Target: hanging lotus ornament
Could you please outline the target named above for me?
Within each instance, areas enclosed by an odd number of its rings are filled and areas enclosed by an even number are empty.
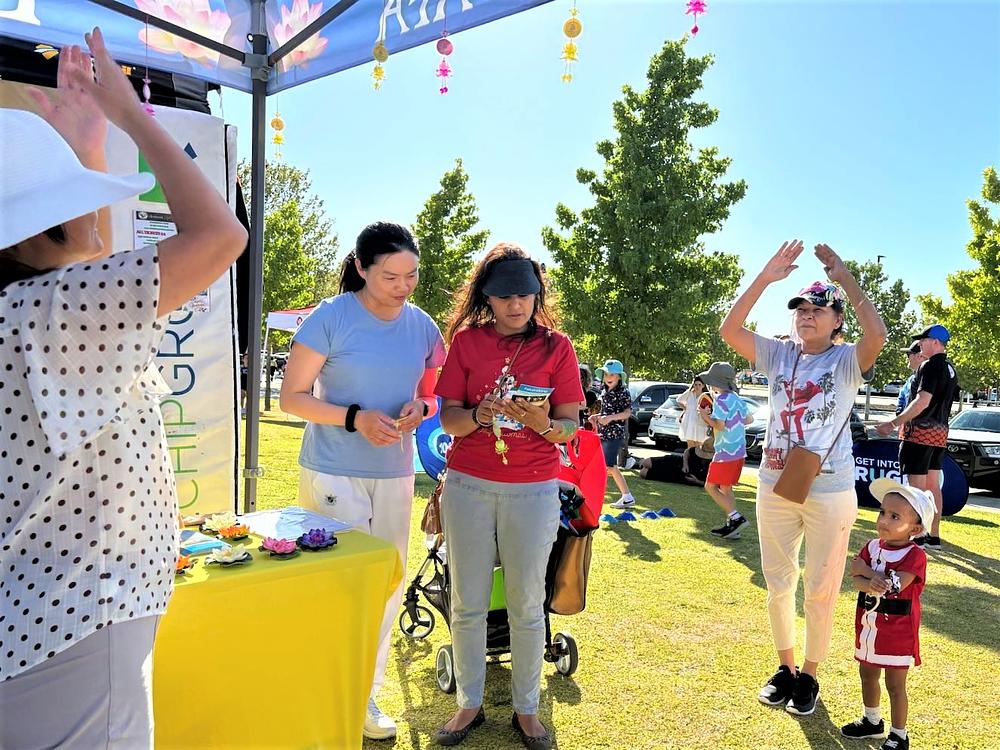
[[[277,111],[270,122],[270,126],[274,132],[272,139],[272,143],[276,145],[275,152],[275,158],[281,159],[283,155],[281,148],[285,141],[283,133],[285,126],[284,120]]]
[[[439,93],[443,95],[449,91],[448,80],[452,74],[452,69],[447,58],[454,50],[454,44],[447,38],[448,32],[444,31],[441,38],[436,44],[437,52],[442,55],[436,70],[436,76],[442,80],[439,89]]]
[[[692,35],[697,35],[699,28],[697,24],[698,15],[707,13],[707,3],[702,0],[688,0],[687,5],[686,15],[693,15],[693,19],[694,23],[690,31]]]
[[[376,64],[372,72],[373,84],[373,89],[379,91],[386,76],[383,64],[389,59],[389,51],[381,39],[373,49],[372,54]]]
[[[572,64],[578,61],[578,50],[576,42],[574,40],[579,37],[584,27],[578,17],[578,11],[574,2],[574,6],[570,11],[570,17],[564,22],[563,29],[564,35],[568,38],[563,47],[561,58],[565,64],[561,80],[567,83],[573,81],[573,76],[571,68]]]

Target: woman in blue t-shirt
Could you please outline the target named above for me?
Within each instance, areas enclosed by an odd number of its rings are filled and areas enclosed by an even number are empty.
[[[304,507],[335,518],[396,545],[405,570],[414,484],[412,432],[437,408],[433,385],[445,355],[442,334],[428,314],[406,301],[418,284],[419,249],[411,231],[395,223],[375,222],[360,232],[354,249],[344,261],[339,294],[320,303],[296,331],[284,375],[280,399],[281,410],[307,420],[300,456],[299,502]],[[395,737],[395,722],[380,711],[374,700],[384,678],[392,629],[403,593],[400,585],[388,601],[382,625],[375,673],[363,733],[374,740]]]

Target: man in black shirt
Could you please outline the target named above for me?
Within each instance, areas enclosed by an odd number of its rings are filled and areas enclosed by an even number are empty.
[[[941,549],[939,527],[942,507],[941,484],[941,466],[946,449],[951,406],[959,385],[956,370],[946,357],[945,350],[950,334],[943,325],[936,324],[913,336],[926,360],[919,366],[912,384],[908,406],[893,419],[881,423],[877,428],[878,435],[887,436],[897,428],[902,428],[900,450],[900,470],[911,486],[931,492],[935,499],[936,511],[932,528],[916,542],[930,549]]]
[[[643,459],[640,465],[640,476],[648,480],[704,486],[707,477],[708,469],[712,459],[713,450],[710,439],[700,446],[688,447],[682,455],[670,453],[657,457]]]

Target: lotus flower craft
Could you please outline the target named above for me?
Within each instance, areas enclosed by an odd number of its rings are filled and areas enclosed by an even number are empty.
[[[233,546],[229,545],[214,550],[210,553],[209,558],[212,562],[223,564],[228,564],[244,560],[249,554],[249,550],[242,544]]]
[[[205,528],[218,533],[221,529],[233,526],[237,524],[237,518],[235,514],[231,512],[226,512],[214,515],[206,520],[204,524]]]
[[[193,560],[191,556],[182,554],[178,556],[176,563],[175,571],[179,573],[188,570],[193,564]]]
[[[294,552],[297,548],[295,541],[287,539],[283,539],[270,537],[266,537],[263,541],[261,547],[266,551],[279,555],[285,555]]]
[[[249,534],[250,529],[247,525],[237,524],[218,529],[219,536],[226,539],[237,539],[245,537]]]
[[[337,542],[336,535],[321,528],[316,529],[311,529],[305,534],[299,537],[298,541],[300,546],[309,549],[320,549],[335,545]]]

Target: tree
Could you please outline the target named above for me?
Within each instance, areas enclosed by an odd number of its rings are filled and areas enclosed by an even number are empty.
[[[875,363],[873,386],[879,387],[888,382],[905,380],[910,374],[905,355],[900,351],[911,343],[910,335],[916,330],[918,320],[915,313],[907,309],[911,299],[910,293],[899,278],[891,284],[880,263],[870,261],[863,263],[848,260],[844,263],[857,280],[861,288],[882,317],[887,329],[887,342]],[[845,304],[844,337],[849,341],[857,341],[861,336],[862,332],[856,316],[850,304]]]
[[[700,370],[709,363],[722,315],[735,295],[742,273],[735,255],[706,252],[698,237],[719,230],[731,207],[745,195],[745,181],[720,183],[732,160],[720,157],[717,147],[695,149],[688,136],[714,123],[719,112],[692,98],[702,86],[702,76],[713,60],[711,56],[686,57],[685,40],[668,42],[650,61],[645,91],[624,86],[623,97],[612,106],[617,138],[599,142],[595,148],[604,161],[603,175],[580,168],[576,180],[588,187],[595,203],[578,214],[561,203],[556,208],[557,229],[543,228],[543,242],[558,264],[551,274],[560,297],[564,326],[583,356],[597,362],[610,355],[623,360],[636,373],[668,378],[683,370]]]
[[[265,167],[265,225],[270,214],[277,211],[290,202],[296,202],[301,220],[301,246],[306,256],[314,262],[312,291],[308,302],[315,302],[336,294],[339,281],[338,238],[333,231],[333,222],[325,216],[323,200],[313,193],[310,172],[281,162],[266,162]],[[250,163],[242,160],[238,167],[238,176],[248,202],[252,191]],[[269,280],[265,275],[265,288]],[[265,308],[264,313],[272,308]]]
[[[412,227],[421,250],[420,282],[413,296],[414,302],[428,313],[441,327],[445,324],[454,304],[453,294],[464,284],[473,266],[473,257],[484,250],[488,234],[487,230],[473,231],[479,220],[474,196],[467,190],[468,175],[465,171],[461,159],[457,159],[454,168],[443,175],[440,182],[440,189],[428,198]]]
[[[947,287],[953,304],[945,305],[942,299],[932,294],[920,295],[917,299],[922,309],[925,324],[940,322],[948,328],[952,338],[948,345],[948,354],[958,370],[960,383],[964,389],[973,391],[997,384],[1000,379],[1000,256],[1000,216],[995,217],[990,211],[1000,205],[1000,180],[994,167],[988,167],[983,173],[982,204],[973,199],[966,201],[973,237],[966,246],[967,253],[978,266],[969,270],[960,270],[947,276]]]
[[[307,256],[304,250],[304,235],[302,214],[296,201],[289,201],[267,215],[265,223],[263,269],[264,280],[263,311],[301,308],[313,302],[315,261]]]

